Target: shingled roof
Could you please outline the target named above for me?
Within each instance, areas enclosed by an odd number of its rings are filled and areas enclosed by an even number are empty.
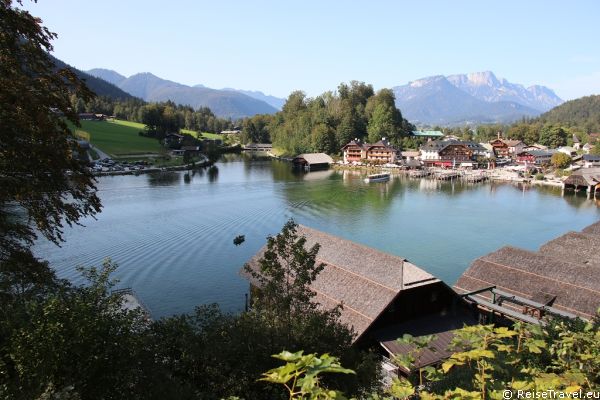
[[[461,294],[492,286],[503,291],[538,302],[543,298],[555,298],[552,307],[589,319],[593,317],[600,306],[600,256],[596,253],[600,242],[600,221],[582,230],[584,233],[570,232],[543,245],[538,253],[507,246],[475,260],[459,279],[453,287]],[[485,292],[474,295],[491,302],[491,292]]]
[[[437,278],[404,259],[313,229],[300,225],[296,233],[306,238],[306,247],[310,248],[316,243],[320,244],[317,262],[324,263],[325,267],[310,287],[316,294],[314,300],[327,310],[339,305],[343,304],[340,318],[341,322],[351,326],[357,334],[356,341],[396,297],[402,291],[421,286],[439,282]],[[260,270],[258,260],[264,255],[266,245],[247,263],[254,271]],[[242,272],[244,276],[248,277],[248,273]]]
[[[333,163],[333,159],[328,155],[324,153],[304,153],[306,154],[301,154],[295,157],[294,161],[298,159],[304,159],[309,165],[316,164],[331,164]]]

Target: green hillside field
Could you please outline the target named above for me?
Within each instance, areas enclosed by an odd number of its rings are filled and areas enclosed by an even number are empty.
[[[83,131],[89,134],[90,142],[104,152],[116,157],[128,155],[159,153],[162,148],[156,139],[140,136],[139,132],[144,130],[143,124],[128,121],[116,120],[114,121],[81,121],[82,127],[77,131]]]
[[[159,154],[162,148],[156,139],[140,136],[138,133],[146,128],[144,124],[129,121],[119,120],[109,121],[81,121],[81,128],[75,129],[78,137],[89,140],[92,144],[111,156],[118,157],[147,154]],[[212,139],[221,138],[221,135],[210,133],[203,133],[200,135],[194,131],[182,129],[180,133],[191,135],[195,137],[201,137]]]

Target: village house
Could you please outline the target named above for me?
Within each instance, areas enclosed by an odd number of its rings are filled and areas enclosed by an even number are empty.
[[[577,155],[577,151],[574,147],[566,146],[562,146],[557,149],[557,151],[565,154],[569,156],[569,157],[573,157]]]
[[[426,166],[432,166],[449,167],[458,166],[462,163],[468,163],[473,161],[473,151],[466,142],[456,141],[430,141],[420,147],[421,155],[421,159]]]
[[[593,148],[595,146],[589,143],[585,143],[587,144],[583,145],[582,149],[585,154],[589,154],[589,153]]]
[[[403,258],[385,253],[305,226],[298,226],[297,233],[306,239],[305,247],[309,248],[318,243],[320,248],[315,261],[325,265],[309,288],[317,295],[313,299],[322,309],[329,310],[341,305],[340,321],[355,331],[354,345],[369,347],[377,344],[385,357],[391,358],[408,350],[395,341],[408,333],[416,337],[435,333],[438,338],[431,344],[434,350],[428,349],[422,358],[425,365],[437,363],[450,355],[447,348],[455,330],[476,323],[473,313],[454,291],[439,279]],[[266,250],[265,245],[247,264],[255,273],[260,273],[260,260]],[[255,289],[260,289],[258,280],[243,269],[241,274],[249,280]],[[406,374],[411,372],[406,370],[401,372]]]
[[[508,146],[502,139],[498,138],[493,140],[488,143],[493,147],[495,155],[498,157],[509,157],[509,151]]]
[[[522,151],[537,150],[548,150],[548,147],[540,144],[535,143],[532,145],[526,145],[522,150]]]
[[[555,150],[530,150],[526,151],[522,151],[516,155],[516,162],[521,163],[533,164],[538,166],[550,164],[553,153],[554,155],[557,151]]]
[[[184,137],[183,135],[176,133],[168,133],[163,140],[163,144],[167,147],[171,148],[173,147],[177,147],[182,144]]]
[[[583,157],[583,167],[585,168],[600,167],[600,155],[584,154]]]
[[[494,149],[496,156],[506,158],[513,156],[515,156],[522,151],[526,147],[525,143],[519,140],[502,139],[499,137],[490,142]]]
[[[526,146],[525,143],[519,140],[512,140],[508,139],[510,140],[504,140],[508,148],[508,152],[510,156],[514,156],[523,150],[524,147]]]
[[[475,260],[459,279],[454,288],[486,315],[492,318],[505,318],[539,324],[544,324],[542,317],[547,314],[573,318],[578,317],[589,320],[593,318],[600,304],[600,257],[596,249],[600,247],[600,221],[579,232],[570,232],[541,246],[538,252],[530,251],[507,246]]]
[[[580,150],[582,146],[581,147],[581,142],[577,135],[575,134],[573,134],[572,137],[573,142],[573,146],[576,150]]]
[[[401,158],[401,152],[395,146],[391,145],[387,139],[383,138],[375,144],[364,143],[356,138],[342,147],[344,163],[358,163],[366,161],[367,162],[384,164],[388,163],[392,164],[398,162]]]

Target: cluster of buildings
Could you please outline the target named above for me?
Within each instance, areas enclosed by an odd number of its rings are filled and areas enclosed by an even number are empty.
[[[466,325],[499,322],[503,325],[518,321],[539,325],[545,325],[549,316],[569,318],[593,319],[600,304],[600,256],[596,250],[600,244],[600,221],[579,232],[570,232],[545,244],[536,252],[508,246],[476,259],[452,287],[405,258],[389,254],[304,226],[299,226],[297,233],[305,238],[306,249],[319,242],[320,246],[316,261],[324,264],[324,268],[310,286],[320,307],[327,310],[340,306],[340,321],[355,331],[354,345],[358,347],[379,348],[385,369],[391,375],[408,375],[422,367],[439,363],[451,355],[449,345],[458,330]],[[410,368],[400,367],[391,362],[395,357],[413,351],[412,345],[398,342],[406,333],[416,337],[435,335],[434,339]],[[261,274],[260,261],[266,250],[265,245],[246,265],[257,274]],[[261,282],[252,274],[242,269],[242,274],[250,281],[253,293],[261,288]]]
[[[430,139],[416,151],[401,151],[384,138],[375,144],[365,143],[358,139],[354,139],[342,147],[344,164],[392,164],[413,167],[423,166],[428,167],[475,167],[480,161],[487,160],[493,164],[500,165],[511,163],[526,164],[533,166],[542,166],[550,164],[552,156],[559,152],[566,154],[574,161],[584,167],[591,167],[600,166],[600,156],[588,154],[593,146],[589,144],[582,145],[576,135],[573,136],[574,145],[551,149],[539,144],[528,145],[522,141],[498,138],[487,143],[459,140],[453,137],[444,137],[441,132],[433,131],[418,132],[415,137],[426,137]]]

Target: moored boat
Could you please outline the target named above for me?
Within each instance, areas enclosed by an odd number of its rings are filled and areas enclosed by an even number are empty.
[[[368,175],[366,179],[365,177],[365,182],[369,183],[372,182],[385,182],[390,180],[390,173],[380,173],[378,174],[374,174]]]

